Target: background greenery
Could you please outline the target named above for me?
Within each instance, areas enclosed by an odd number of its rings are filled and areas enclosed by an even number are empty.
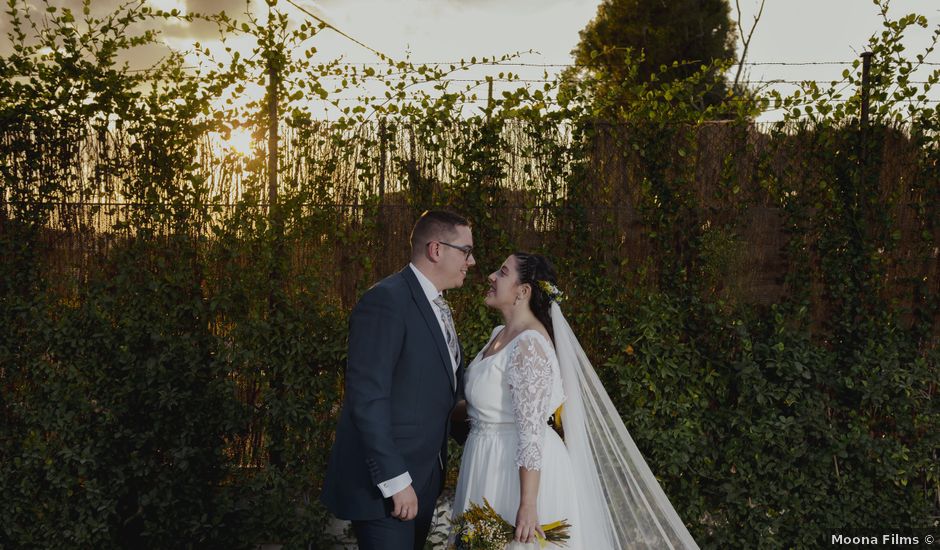
[[[938,377],[940,194],[938,110],[922,96],[939,74],[917,84],[908,75],[924,60],[904,52],[903,37],[922,17],[885,18],[884,32],[868,44],[873,53],[870,122],[861,127],[860,66],[847,67],[842,81],[825,88],[809,82],[793,97],[754,93],[713,102],[717,61],[681,79],[611,79],[602,67],[545,89],[510,92],[467,114],[474,86],[452,91],[447,77],[457,70],[390,60],[382,71],[317,63],[308,46],[323,25],[292,28],[275,7],[267,20],[154,12],[134,1],[103,20],[51,8],[40,21],[11,0],[12,54],[0,60],[0,151],[3,180],[0,234],[0,544],[4,547],[248,548],[265,541],[312,548],[328,547],[327,514],[316,502],[341,396],[347,314],[366,286],[406,264],[407,233],[419,212],[434,205],[452,207],[473,219],[479,266],[465,288],[451,295],[467,352],[478,351],[497,319],[481,303],[483,276],[515,248],[544,252],[558,263],[568,315],[639,447],[702,548],[812,548],[834,528],[935,526],[940,512]],[[243,32],[257,38],[256,56],[230,56],[212,70],[191,70],[175,55],[146,71],[128,71],[117,55],[155,41],[154,25],[172,18],[202,19],[230,37]],[[223,151],[213,139],[241,126],[254,130],[260,144],[272,124],[265,101],[229,104],[246,82],[268,83],[274,73],[280,111],[277,195],[270,194],[265,147],[246,157]],[[357,89],[365,78],[379,78],[390,93],[358,109],[336,100],[341,116],[331,122],[315,121],[305,100]],[[771,105],[786,110],[783,124],[757,125],[752,116]],[[413,91],[416,81],[441,85],[432,93]],[[623,66],[637,71],[637,61],[624,53]],[[462,63],[500,63],[511,56]]]

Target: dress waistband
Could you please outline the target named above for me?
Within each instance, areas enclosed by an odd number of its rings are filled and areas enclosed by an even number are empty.
[[[470,417],[471,434],[475,433],[481,435],[486,434],[517,433],[517,427],[515,422],[505,423],[495,423],[483,421]]]

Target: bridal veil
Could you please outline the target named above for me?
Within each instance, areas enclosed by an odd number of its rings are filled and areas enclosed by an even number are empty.
[[[574,471],[582,533],[585,549],[617,549],[638,548],[661,549],[698,549],[696,544],[641,455],[557,303],[553,302],[551,307],[556,353],[567,398],[562,411],[562,422],[566,443]]]

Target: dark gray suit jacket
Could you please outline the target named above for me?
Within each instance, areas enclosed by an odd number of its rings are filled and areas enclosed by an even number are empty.
[[[449,419],[456,402],[457,386],[462,383],[462,366],[454,373],[440,325],[415,274],[409,266],[382,280],[367,291],[354,308],[349,323],[349,348],[343,404],[321,496],[322,503],[338,517],[351,520],[370,520],[388,517],[392,503],[383,497],[377,485],[408,471],[417,492],[427,485],[434,468],[446,467]]]

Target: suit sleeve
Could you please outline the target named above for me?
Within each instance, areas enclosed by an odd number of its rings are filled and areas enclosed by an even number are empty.
[[[390,290],[382,287],[374,287],[365,294],[355,308],[350,318],[349,347],[345,389],[351,416],[360,437],[373,483],[377,486],[408,471],[404,459],[395,446],[391,433],[391,394],[396,363],[401,351],[405,334],[405,327],[400,308]]]

